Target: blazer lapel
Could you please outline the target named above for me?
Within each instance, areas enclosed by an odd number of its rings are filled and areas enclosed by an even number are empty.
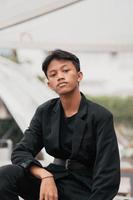
[[[81,144],[85,131],[86,125],[86,120],[85,122],[84,118],[87,113],[87,106],[86,99],[82,94],[82,97],[78,113],[76,117],[75,122],[74,131],[72,141],[72,151],[71,158],[74,158],[76,154],[77,154]]]
[[[49,148],[52,148],[55,152],[58,148],[59,150],[59,138],[60,122],[60,113],[61,115],[60,111],[61,107],[60,109],[60,100],[58,100],[52,111],[51,120],[51,126],[50,130],[51,129],[48,135],[48,139],[47,137],[48,140]]]

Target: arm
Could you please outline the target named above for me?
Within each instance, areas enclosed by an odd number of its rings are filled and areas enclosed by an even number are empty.
[[[21,141],[17,144],[12,153],[11,159],[13,164],[16,164],[21,166],[26,169],[28,169],[32,164],[37,165],[41,167],[41,164],[34,158],[40,151],[43,147],[42,129],[42,123],[41,110],[38,108],[35,113],[31,121],[29,128],[25,131],[24,136]]]
[[[90,200],[112,200],[117,193],[119,187],[120,179],[120,164],[118,148],[117,141],[113,125],[113,118],[111,114],[110,114],[106,116],[105,117],[104,115],[102,119],[100,119],[97,125],[96,147],[96,157],[94,166],[93,177],[92,194],[89,199]]]
[[[42,127],[42,120],[41,111],[42,110],[38,109],[37,110],[31,121],[29,128],[25,131],[23,139],[18,143],[13,151],[11,159],[13,164],[16,164],[22,167],[27,171],[29,172],[34,176],[40,179],[41,179],[40,191],[40,195],[39,200],[49,199],[50,200],[57,200],[57,190],[55,182],[53,176],[49,171],[45,170],[39,162],[34,158],[40,151],[43,147]],[[47,177],[49,178],[44,178]]]
[[[58,193],[56,185],[54,179],[53,175],[49,172],[43,168],[41,168],[37,166],[32,166],[30,169],[31,174],[32,174],[38,178],[41,179],[40,191],[39,200],[49,199],[50,200],[57,200],[58,198]]]

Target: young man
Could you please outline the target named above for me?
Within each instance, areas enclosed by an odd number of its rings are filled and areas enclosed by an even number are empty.
[[[43,70],[48,80],[48,86],[58,94],[59,98],[52,99],[40,106],[38,108],[30,124],[29,128],[25,131],[24,138],[16,146],[12,154],[12,159],[13,165],[4,166],[0,170],[0,200],[17,200],[19,195],[23,197],[26,200],[112,200],[117,193],[119,187],[120,177],[120,165],[117,141],[113,125],[113,119],[112,115],[108,110],[97,104],[86,99],[79,89],[79,84],[83,77],[80,67],[79,59],[71,53],[61,50],[55,50],[49,54],[43,63]],[[46,150],[51,156],[55,157],[54,162],[45,168],[34,158],[37,154],[44,146]]]

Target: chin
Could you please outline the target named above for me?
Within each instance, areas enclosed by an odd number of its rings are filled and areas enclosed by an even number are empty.
[[[64,88],[56,89],[55,92],[59,95],[67,95],[72,93],[78,88],[76,87],[68,87],[70,88],[66,87],[68,88],[65,87]]]
[[[59,92],[56,94],[61,95],[66,95],[70,93],[67,91],[61,91],[63,92]]]
[[[72,93],[74,91],[72,90],[64,90],[56,92],[58,95],[67,95]]]

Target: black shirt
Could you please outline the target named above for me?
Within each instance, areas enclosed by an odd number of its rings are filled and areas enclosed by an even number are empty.
[[[60,131],[60,146],[62,153],[64,157],[64,159],[68,159],[70,157],[72,149],[72,144],[73,130],[75,122],[76,114],[74,114],[74,115],[70,117],[66,117],[62,108],[61,118]]]

